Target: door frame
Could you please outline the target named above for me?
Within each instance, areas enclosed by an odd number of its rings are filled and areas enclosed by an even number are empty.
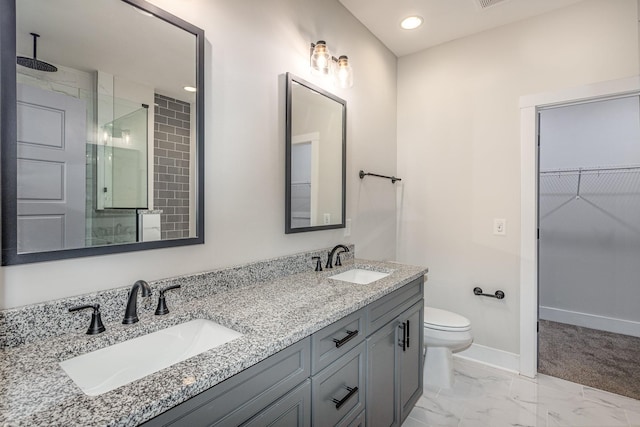
[[[640,91],[640,75],[627,78],[607,81],[549,92],[524,96],[520,97],[520,113],[521,183],[521,215],[520,278],[520,374],[534,379],[537,374],[538,343],[537,338],[538,306],[538,189],[538,112],[539,108],[569,103],[596,100],[613,96],[618,96]]]

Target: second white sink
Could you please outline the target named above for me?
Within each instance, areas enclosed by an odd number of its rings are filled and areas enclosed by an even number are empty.
[[[155,332],[60,362],[61,367],[82,390],[86,395],[95,396],[112,390],[206,351],[224,344],[243,335],[242,334],[206,319],[196,319]]]
[[[356,268],[328,277],[331,279],[339,280],[357,284],[368,284],[386,277],[391,273],[385,273],[374,271]]]

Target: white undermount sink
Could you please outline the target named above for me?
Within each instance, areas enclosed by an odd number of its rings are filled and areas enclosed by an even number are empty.
[[[381,279],[390,275],[390,273],[385,273],[374,271],[357,268],[354,268],[338,274],[329,277],[329,279],[339,280],[352,283],[359,284],[368,284]]]
[[[206,351],[224,344],[243,335],[207,319],[196,319],[161,330],[60,362],[61,367],[82,390],[86,395],[95,396],[112,390]]]

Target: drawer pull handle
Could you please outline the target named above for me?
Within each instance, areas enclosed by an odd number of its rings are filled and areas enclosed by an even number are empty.
[[[348,391],[348,393],[344,398],[340,400],[333,398],[332,401],[335,405],[336,409],[340,409],[352,396],[358,392],[358,388],[357,386],[352,388],[350,387],[345,387]]]
[[[406,351],[407,345],[407,327],[405,322],[402,322],[402,324],[397,326],[402,329],[402,337],[401,341],[397,344],[402,347],[404,353]]]
[[[339,340],[335,338],[334,337],[333,341],[335,344],[336,348],[338,348],[345,344],[353,338],[357,336],[359,332],[358,330],[352,331],[347,330],[347,336]]]
[[[410,346],[410,324],[408,319],[406,322],[406,347],[409,348]]]

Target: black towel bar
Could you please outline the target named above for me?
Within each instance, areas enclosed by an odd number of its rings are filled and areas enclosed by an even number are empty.
[[[365,173],[362,169],[361,171],[360,169],[359,174],[360,179],[362,179],[366,176],[373,176],[383,178],[390,179],[393,184],[397,181],[401,181],[403,179],[393,176],[389,176],[381,175],[373,173]]]

